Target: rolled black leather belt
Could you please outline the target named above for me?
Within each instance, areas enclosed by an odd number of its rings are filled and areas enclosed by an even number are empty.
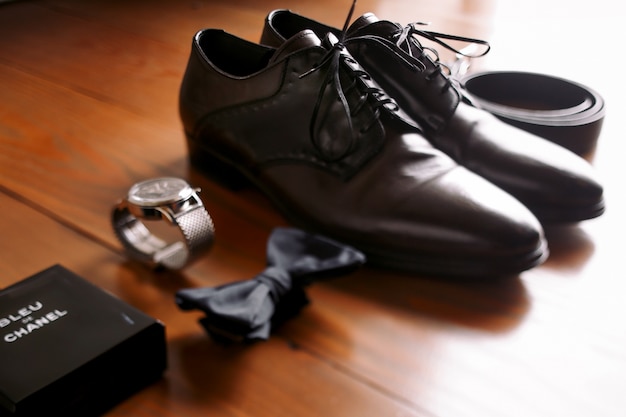
[[[561,78],[538,73],[507,71],[488,71],[468,74],[460,82],[470,97],[471,103],[493,114],[505,122],[556,143],[580,155],[586,155],[595,148],[601,129],[605,113],[605,104],[603,98],[595,91],[581,84]]]

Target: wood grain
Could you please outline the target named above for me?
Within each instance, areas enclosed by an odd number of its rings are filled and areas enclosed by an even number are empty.
[[[265,242],[273,227],[287,224],[262,195],[253,190],[230,191],[190,167],[177,111],[177,94],[193,34],[204,27],[218,27],[254,42],[259,39],[265,14],[275,8],[288,8],[335,26],[341,26],[350,5],[327,1],[183,0],[121,1],[38,0],[9,2],[0,6],[0,208],[0,288],[58,262],[163,322],[167,328],[170,367],[163,379],[111,410],[107,416],[373,416],[484,417],[626,417],[626,339],[622,235],[626,229],[622,214],[626,211],[622,180],[624,87],[606,65],[620,48],[612,34],[621,24],[615,5],[603,0],[591,6],[559,1],[518,3],[492,0],[359,1],[356,15],[369,11],[396,22],[432,21],[432,30],[488,39],[494,46],[489,56],[473,65],[494,69],[521,69],[557,74],[592,86],[605,97],[609,110],[596,151],[590,158],[605,184],[608,211],[600,218],[569,227],[554,227],[546,230],[552,254],[546,263],[514,279],[491,282],[466,282],[366,268],[348,276],[310,287],[311,303],[300,315],[277,330],[269,341],[248,346],[221,346],[208,339],[197,322],[198,314],[178,311],[172,298],[178,288],[219,284],[252,277],[265,266]],[[180,272],[153,272],[126,259],[110,228],[109,210],[135,181],[161,175],[182,176],[201,188],[203,198],[217,225],[217,241],[209,255]]]

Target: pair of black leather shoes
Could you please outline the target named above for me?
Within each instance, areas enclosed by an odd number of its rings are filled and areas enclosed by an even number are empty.
[[[542,263],[548,252],[540,221],[580,221],[603,213],[602,189],[587,162],[569,151],[498,121],[494,116],[463,103],[461,94],[405,28],[367,14],[342,32],[283,9],[268,14],[261,44],[252,43],[215,28],[196,33],[180,94],[180,112],[193,165],[230,183],[252,184],[265,194],[292,224],[345,242],[365,252],[369,264],[431,274],[464,277],[513,275]]]

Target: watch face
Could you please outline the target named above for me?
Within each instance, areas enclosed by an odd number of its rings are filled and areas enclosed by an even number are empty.
[[[158,178],[140,182],[132,186],[128,194],[128,201],[134,204],[145,206],[155,206],[175,202],[189,197],[194,191],[185,180],[177,178]]]

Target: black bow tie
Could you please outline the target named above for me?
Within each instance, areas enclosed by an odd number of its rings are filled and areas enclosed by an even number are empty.
[[[180,290],[176,294],[176,302],[182,310],[200,309],[207,315],[199,321],[213,339],[220,341],[242,341],[265,340],[269,337],[271,330],[298,313],[309,301],[303,288],[316,279],[330,277],[350,272],[364,263],[366,259],[362,253],[353,248],[323,236],[310,234],[298,229],[288,228],[277,228],[272,231],[267,244],[267,268],[253,279],[228,284],[212,288],[192,288]]]

